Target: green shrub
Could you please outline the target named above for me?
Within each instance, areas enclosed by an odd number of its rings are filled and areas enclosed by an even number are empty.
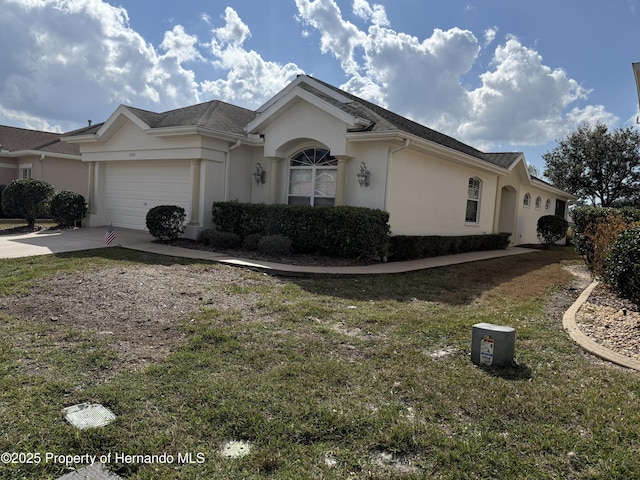
[[[244,238],[243,245],[243,249],[250,251],[258,250],[258,246],[260,241],[263,237],[263,235],[255,233],[257,234],[252,234],[248,235]]]
[[[4,190],[6,187],[6,185],[0,185],[0,218],[6,218],[6,216],[2,207],[2,194]]]
[[[406,236],[404,235],[392,236],[390,240],[390,252],[394,260],[406,260],[477,251],[505,249],[509,244],[510,233],[502,233],[498,234],[477,235],[457,236]]]
[[[606,283],[617,293],[622,297],[632,300],[635,304],[640,305],[640,225],[629,229],[622,233],[612,245],[608,256],[605,262],[604,273],[603,277]]]
[[[241,246],[242,242],[239,236],[231,232],[226,232],[213,229],[205,229],[198,234],[197,242],[213,248],[228,249],[235,249]]]
[[[218,230],[232,232],[244,239],[253,234],[268,235],[282,235],[289,238],[292,243],[291,250],[296,253],[306,253],[349,258],[355,258],[365,255],[381,257],[387,253],[389,235],[388,212],[360,207],[317,207],[276,204],[250,204],[234,202],[214,202],[212,211],[214,224]]]
[[[33,228],[38,217],[47,213],[48,203],[54,191],[53,186],[44,180],[29,178],[12,181],[2,192],[2,208],[7,215],[26,219],[29,228]]]
[[[186,215],[184,208],[173,205],[162,205],[154,207],[147,212],[146,219],[146,226],[152,236],[159,240],[172,240],[178,238],[185,230],[184,222]]]
[[[260,253],[271,255],[288,255],[291,251],[291,247],[292,243],[290,239],[284,236],[275,234],[277,235],[269,235],[262,237],[258,244],[258,249]]]
[[[537,224],[537,236],[540,242],[548,246],[555,243],[566,236],[569,224],[566,219],[560,217],[555,215],[546,215],[539,218]]]
[[[53,194],[50,205],[50,212],[53,220],[62,226],[79,226],[82,219],[87,213],[87,206],[84,197],[79,193],[63,190]]]
[[[587,235],[588,226],[597,222],[598,218],[604,218],[606,220],[609,215],[621,215],[625,222],[631,223],[640,221],[640,209],[631,207],[616,208],[587,206],[578,208],[572,211],[571,215],[574,223],[574,229],[573,241],[577,253],[585,258],[587,264],[591,265],[593,261],[595,253],[595,247],[590,239]]]

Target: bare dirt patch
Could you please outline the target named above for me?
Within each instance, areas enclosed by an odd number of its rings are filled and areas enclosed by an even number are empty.
[[[278,279],[253,272],[225,266],[179,265],[141,265],[133,267],[122,267],[99,270],[56,274],[39,282],[26,296],[0,298],[0,310],[21,320],[43,324],[52,341],[64,342],[70,329],[99,336],[106,340],[116,359],[102,376],[106,379],[125,369],[138,368],[162,360],[185,339],[180,324],[204,306],[222,311],[241,311],[244,319],[249,320],[260,314],[257,307],[258,295],[250,292],[253,286],[281,283]]]

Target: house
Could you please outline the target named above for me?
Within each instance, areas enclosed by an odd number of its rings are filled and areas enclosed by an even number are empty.
[[[159,114],[122,105],[104,123],[64,137],[66,143],[78,146],[89,169],[89,225],[109,225],[144,230],[147,210],[164,203],[185,207],[189,221],[184,236],[194,238],[200,230],[211,226],[211,206],[214,201],[228,201],[302,204],[318,206],[350,205],[388,210],[393,235],[459,235],[510,232],[512,244],[536,243],[537,218],[550,213],[566,217],[568,204],[574,197],[529,174],[523,153],[486,153],[309,76],[303,74],[254,112],[216,100]]]
[[[77,145],[60,141],[61,134],[41,131],[37,131],[6,126],[0,126],[0,185],[7,185],[16,179],[25,178],[35,178],[44,180],[51,184],[55,190],[70,190],[81,194],[86,197],[88,193],[88,165],[81,161],[80,149]]]

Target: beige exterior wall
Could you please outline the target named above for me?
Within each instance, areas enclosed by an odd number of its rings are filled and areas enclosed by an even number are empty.
[[[13,158],[0,158],[0,184],[5,185],[20,177],[22,168],[31,168],[31,178],[41,179],[51,184],[56,191],[67,190],[79,193],[87,199],[88,191],[88,166],[79,159],[57,157],[52,154],[39,154],[21,156]]]
[[[464,235],[487,234],[493,232],[495,195],[497,183],[497,175],[442,161],[408,149],[396,153],[391,161],[389,184],[389,197],[388,208],[392,233],[396,235]],[[481,181],[480,215],[478,223],[466,223],[465,219],[468,187],[470,177],[478,177]]]
[[[7,185],[17,178],[17,167],[16,160],[11,158],[6,158],[0,157],[0,185]]]

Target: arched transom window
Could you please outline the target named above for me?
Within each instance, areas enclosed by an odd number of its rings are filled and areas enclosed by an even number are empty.
[[[327,206],[334,206],[336,190],[338,160],[330,154],[329,150],[321,148],[309,148],[293,156],[290,161],[288,199],[288,203],[296,205]]]
[[[479,207],[481,192],[481,180],[476,177],[469,178],[466,210],[465,223],[478,223],[479,219],[479,213],[480,209]]]

